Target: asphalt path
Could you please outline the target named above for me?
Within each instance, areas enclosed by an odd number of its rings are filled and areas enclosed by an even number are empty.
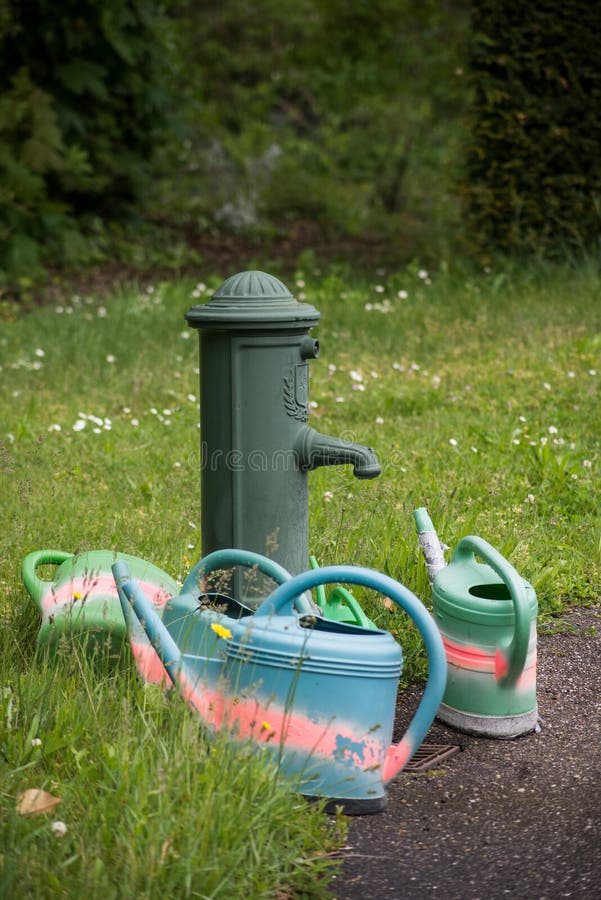
[[[541,730],[510,741],[465,736],[435,721],[425,742],[460,745],[460,751],[427,773],[401,774],[389,788],[388,808],[380,814],[351,818],[341,873],[335,880],[335,897],[341,900],[356,898],[396,898],[412,900],[442,896],[447,900],[493,900],[511,898],[542,900],[601,898],[601,609],[574,608],[538,639],[537,691]],[[417,688],[401,696],[397,712],[398,730],[409,720],[419,698]]]

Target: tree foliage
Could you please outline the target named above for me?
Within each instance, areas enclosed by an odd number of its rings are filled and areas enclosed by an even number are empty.
[[[459,65],[465,25],[464,1],[358,0],[350,5],[340,0],[228,0],[222,3],[171,0],[0,0],[0,269],[9,283],[34,279],[47,263],[79,262],[106,248],[108,236],[132,214],[198,231],[213,229],[261,232],[285,229],[292,220],[308,219],[332,233],[391,237],[412,245],[434,243],[459,209],[450,189],[457,163],[464,92]]]
[[[165,8],[158,0],[67,0],[58,4],[45,0],[0,0],[0,82],[4,87],[0,97],[0,269],[4,270],[5,279],[35,277],[46,261],[80,261],[94,252],[89,237],[91,226],[104,218],[121,218],[138,204],[151,179],[154,146],[166,125],[170,108],[167,46],[171,32]]]
[[[155,221],[192,230],[283,231],[298,218],[318,223],[323,233],[385,238],[401,251],[430,256],[463,228],[472,251],[577,247],[598,239],[601,202],[601,32],[597,7],[582,0],[511,3],[507,0],[471,0],[471,22],[466,1],[399,0],[225,0],[221,3],[163,0],[0,0],[0,286],[35,280],[47,264],[78,263],[104,252],[127,222]],[[464,115],[469,96],[472,100],[467,146]],[[461,194],[466,212],[461,222]]]
[[[230,0],[201,9],[191,2],[187,8],[188,95],[195,98],[187,141],[182,141],[178,162],[184,178],[191,173],[188,211],[207,224],[224,223],[231,228],[260,227],[301,217],[317,220],[332,231],[394,234],[426,221],[435,233],[438,219],[449,217],[450,191],[460,137],[458,122],[465,98],[459,66],[465,23],[463,3],[440,4],[431,0],[418,4],[405,0],[297,0],[293,3],[276,0]]]

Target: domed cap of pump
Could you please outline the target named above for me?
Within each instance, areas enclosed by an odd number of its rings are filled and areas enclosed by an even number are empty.
[[[283,283],[276,277],[261,271],[243,271],[230,277],[216,290],[208,303],[192,307],[185,316],[190,326],[203,330],[238,331],[267,331],[292,328],[305,331],[319,323],[320,312],[311,305],[298,302]]]

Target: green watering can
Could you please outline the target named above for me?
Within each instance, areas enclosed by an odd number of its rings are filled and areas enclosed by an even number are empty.
[[[61,550],[46,549],[29,553],[22,563],[22,578],[27,589],[43,616],[37,644],[54,646],[61,636],[66,635],[84,638],[93,645],[110,645],[111,650],[118,652],[127,637],[127,630],[111,568],[118,559],[125,562],[144,588],[146,594],[156,609],[160,611],[169,599],[179,593],[180,588],[176,581],[163,571],[149,562],[130,555],[109,550],[94,550],[75,555]],[[140,657],[136,662],[148,681],[163,681],[165,673],[149,643],[145,641],[141,644]],[[44,580],[37,572],[43,566],[55,566],[52,580]]]
[[[357,600],[348,590],[340,585],[336,585],[326,596],[325,585],[317,585],[316,590],[316,598],[317,604],[323,616],[330,620],[374,630],[378,630],[377,626],[367,617]],[[319,565],[315,557],[311,556],[309,561],[311,569],[318,569]]]
[[[440,720],[464,732],[494,738],[513,738],[536,729],[538,721],[536,690],[537,599],[534,589],[494,547],[480,537],[468,535],[459,541],[449,565],[445,564],[438,538],[426,510],[420,509],[415,512],[417,529],[432,580],[433,616],[442,636],[446,654],[448,675],[445,693],[437,715]]]

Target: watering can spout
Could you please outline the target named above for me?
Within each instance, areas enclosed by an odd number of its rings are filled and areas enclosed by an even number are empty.
[[[353,464],[353,474],[359,479],[371,479],[377,477],[381,474],[381,467],[373,449],[356,443],[324,435],[309,426],[304,426],[299,435],[295,447],[300,468],[305,471],[314,469],[321,466],[348,464]]]
[[[157,612],[137,583],[131,576],[128,566],[122,561],[117,561],[111,566],[125,620],[129,624],[131,620],[133,611],[174,685],[180,681],[182,659],[180,650],[166,628]]]

